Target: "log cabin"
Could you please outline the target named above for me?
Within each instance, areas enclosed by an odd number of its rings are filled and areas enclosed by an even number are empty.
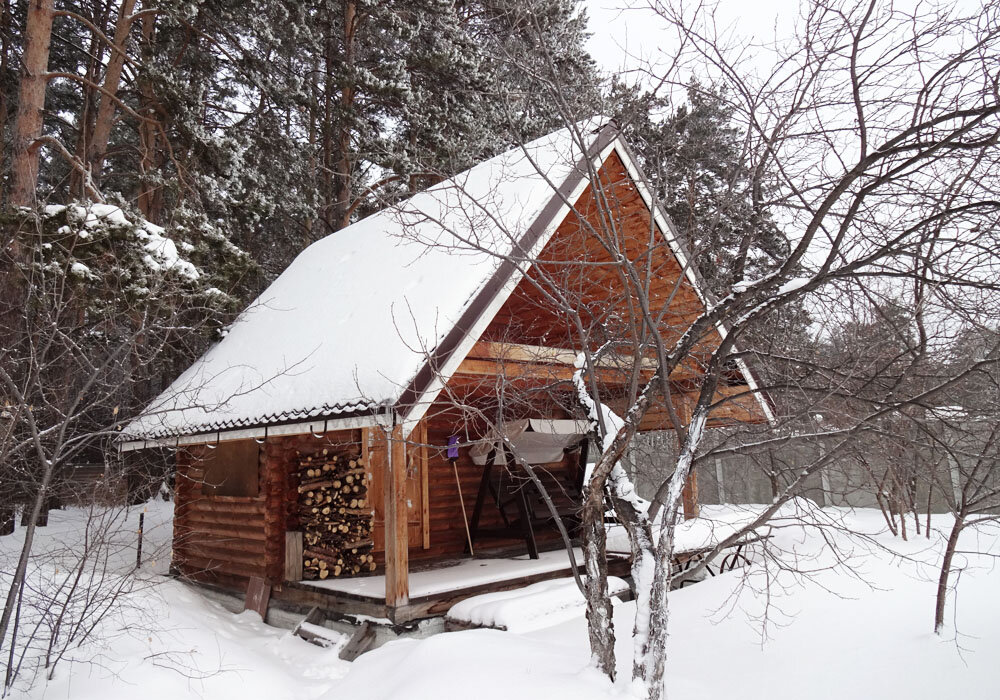
[[[251,580],[265,581],[273,600],[402,622],[443,614],[458,599],[568,574],[568,554],[554,516],[561,515],[571,534],[588,460],[590,427],[573,381],[580,346],[630,338],[630,294],[613,257],[619,253],[641,263],[642,285],[666,335],[683,332],[707,301],[695,269],[613,123],[570,127],[500,155],[308,246],[226,331],[225,335],[125,429],[121,450],[168,446],[177,458],[172,570],[195,581],[239,591]],[[710,425],[768,421],[769,406],[741,361],[719,391]],[[696,353],[670,377],[670,405],[655,406],[642,422],[642,430],[668,430],[689,416],[699,368]],[[606,401],[627,403],[630,379],[651,371],[608,354],[592,371]],[[581,335],[567,317],[566,303],[579,310],[590,335]],[[720,327],[702,341],[707,349],[726,331]],[[527,477],[518,460],[533,465],[537,480]],[[627,571],[627,561],[611,561],[610,571]],[[695,488],[687,488],[688,509],[695,508]]]

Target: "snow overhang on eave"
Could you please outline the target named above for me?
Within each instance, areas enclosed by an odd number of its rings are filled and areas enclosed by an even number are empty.
[[[130,439],[123,437],[118,446],[120,453],[151,448],[171,448],[188,445],[207,444],[229,441],[251,439],[262,440],[272,437],[307,434],[319,436],[331,431],[355,429],[380,426],[393,421],[392,416],[381,413],[367,413],[369,414],[323,419],[313,419],[309,421],[203,432],[186,435],[161,437],[142,439]]]

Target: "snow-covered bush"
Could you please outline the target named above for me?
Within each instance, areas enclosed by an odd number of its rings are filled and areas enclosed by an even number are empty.
[[[7,216],[6,225],[24,249],[24,261],[33,267],[31,278],[46,285],[67,281],[74,285],[74,295],[90,313],[98,315],[126,311],[152,311],[158,305],[167,305],[174,309],[192,306],[204,311],[226,314],[238,308],[240,286],[254,267],[249,256],[211,228],[201,227],[195,230],[182,226],[170,231],[150,223],[116,205],[75,203],[68,205],[51,205],[44,207],[37,217],[26,209]]]

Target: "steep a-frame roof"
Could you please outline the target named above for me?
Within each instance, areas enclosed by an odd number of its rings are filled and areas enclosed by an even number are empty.
[[[516,261],[539,252],[609,154],[616,150],[637,182],[642,178],[615,128],[597,121],[564,129],[490,159],[395,206],[368,217],[309,246],[232,324],[224,338],[171,384],[122,434],[132,447],[141,447],[146,441],[212,435],[222,431],[264,427],[282,433],[281,426],[317,431],[383,412],[408,421],[441,389],[440,382],[456,367],[524,275]],[[692,284],[699,286],[675,239],[672,246]]]

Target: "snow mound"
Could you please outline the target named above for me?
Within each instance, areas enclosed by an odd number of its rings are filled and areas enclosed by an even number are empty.
[[[359,657],[352,665],[350,672],[322,700],[420,700],[482,700],[541,699],[606,700],[613,691],[610,682],[589,666],[589,655],[568,656],[561,646],[495,630],[473,630],[462,632],[436,635],[420,641],[404,640],[393,642]]]
[[[586,603],[573,578],[562,578],[537,583],[516,590],[485,594],[466,599],[453,606],[448,613],[448,618],[456,621],[515,632],[525,632],[552,626],[585,614]],[[616,595],[629,590],[628,584],[620,578],[608,577],[610,595]]]

